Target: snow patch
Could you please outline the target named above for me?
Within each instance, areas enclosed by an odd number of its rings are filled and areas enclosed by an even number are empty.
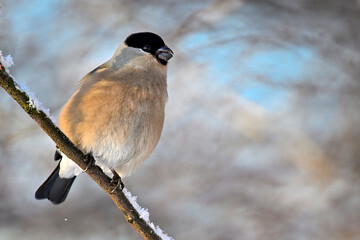
[[[137,202],[137,197],[132,195],[125,187],[123,190],[123,191],[125,195],[129,200],[130,202],[137,211],[142,219],[146,221],[146,222],[154,231],[157,235],[161,237],[161,239],[166,240],[173,240],[175,239],[167,235],[159,226],[155,226],[154,223],[151,222],[149,218],[150,215],[147,209],[141,207]]]
[[[29,98],[28,102],[29,106],[36,109],[38,111],[36,112],[42,111],[46,114],[48,118],[50,118],[55,125],[56,123],[56,119],[52,116],[51,115],[49,109],[45,108],[42,104],[36,97],[34,93],[29,90],[25,84],[26,83],[20,83],[15,86],[18,90],[19,90],[26,93],[27,94]]]
[[[51,117],[49,109],[43,107],[42,103],[36,98],[34,93],[33,93],[28,89],[24,83],[20,84],[18,84],[14,82],[16,89],[27,94],[29,98],[28,103],[30,107],[35,108],[38,112],[42,111],[52,120],[54,124],[56,124],[56,120],[52,115]],[[2,52],[0,49],[0,61],[6,72],[6,73],[10,75],[9,68],[14,65],[13,58],[9,55],[5,57],[3,57]]]
[[[5,57],[3,57],[2,52],[0,49],[0,61],[3,66],[4,67],[7,74],[10,74],[9,69],[10,67],[14,65],[14,63],[12,57],[9,55]]]

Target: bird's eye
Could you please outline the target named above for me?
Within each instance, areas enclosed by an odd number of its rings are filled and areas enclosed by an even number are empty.
[[[143,51],[148,52],[150,52],[151,49],[150,46],[146,45],[144,47],[143,45],[143,49],[142,47]]]

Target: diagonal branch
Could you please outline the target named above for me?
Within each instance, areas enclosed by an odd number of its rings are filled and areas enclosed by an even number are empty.
[[[84,153],[80,151],[52,121],[43,110],[39,109],[36,102],[24,91],[20,87],[7,72],[2,63],[0,63],[0,86],[5,89],[8,94],[15,100],[57,145],[63,153],[75,162],[79,166],[84,170],[87,166]],[[162,230],[157,227],[155,228],[153,224],[147,219],[144,220],[139,213],[139,206],[135,203],[130,202],[131,197],[127,198],[124,193],[124,192],[118,189],[113,193],[111,193],[113,187],[111,187],[109,183],[111,179],[96,165],[91,165],[86,172],[110,197],[123,213],[126,219],[132,226],[145,239],[165,239],[163,238],[173,239],[162,232]],[[132,205],[136,205],[136,208]]]

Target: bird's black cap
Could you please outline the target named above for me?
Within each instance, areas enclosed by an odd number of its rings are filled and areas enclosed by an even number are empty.
[[[125,41],[125,44],[130,47],[139,48],[143,49],[145,45],[150,47],[150,51],[149,52],[154,55],[157,49],[161,48],[161,47],[165,46],[165,44],[162,38],[156,34],[149,32],[138,32],[140,33],[135,33],[130,35]]]
[[[162,64],[166,65],[167,61],[158,58],[157,54],[158,54],[157,50],[166,46],[162,38],[156,34],[155,33],[147,32],[138,32],[140,33],[135,33],[130,35],[125,41],[125,44],[130,47],[139,48],[146,52],[148,52],[157,58]],[[171,53],[173,52],[170,49]]]

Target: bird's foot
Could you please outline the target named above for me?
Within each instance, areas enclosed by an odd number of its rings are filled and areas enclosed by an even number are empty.
[[[85,162],[87,162],[87,165],[86,168],[82,171],[86,172],[94,163],[95,165],[95,160],[91,153],[89,153],[85,155]]]
[[[122,183],[121,177],[115,172],[117,171],[111,170],[113,174],[113,177],[110,182],[110,185],[114,186],[113,191],[112,189],[111,193],[114,193],[117,188],[120,188],[118,189],[123,190],[124,186],[123,181]]]

